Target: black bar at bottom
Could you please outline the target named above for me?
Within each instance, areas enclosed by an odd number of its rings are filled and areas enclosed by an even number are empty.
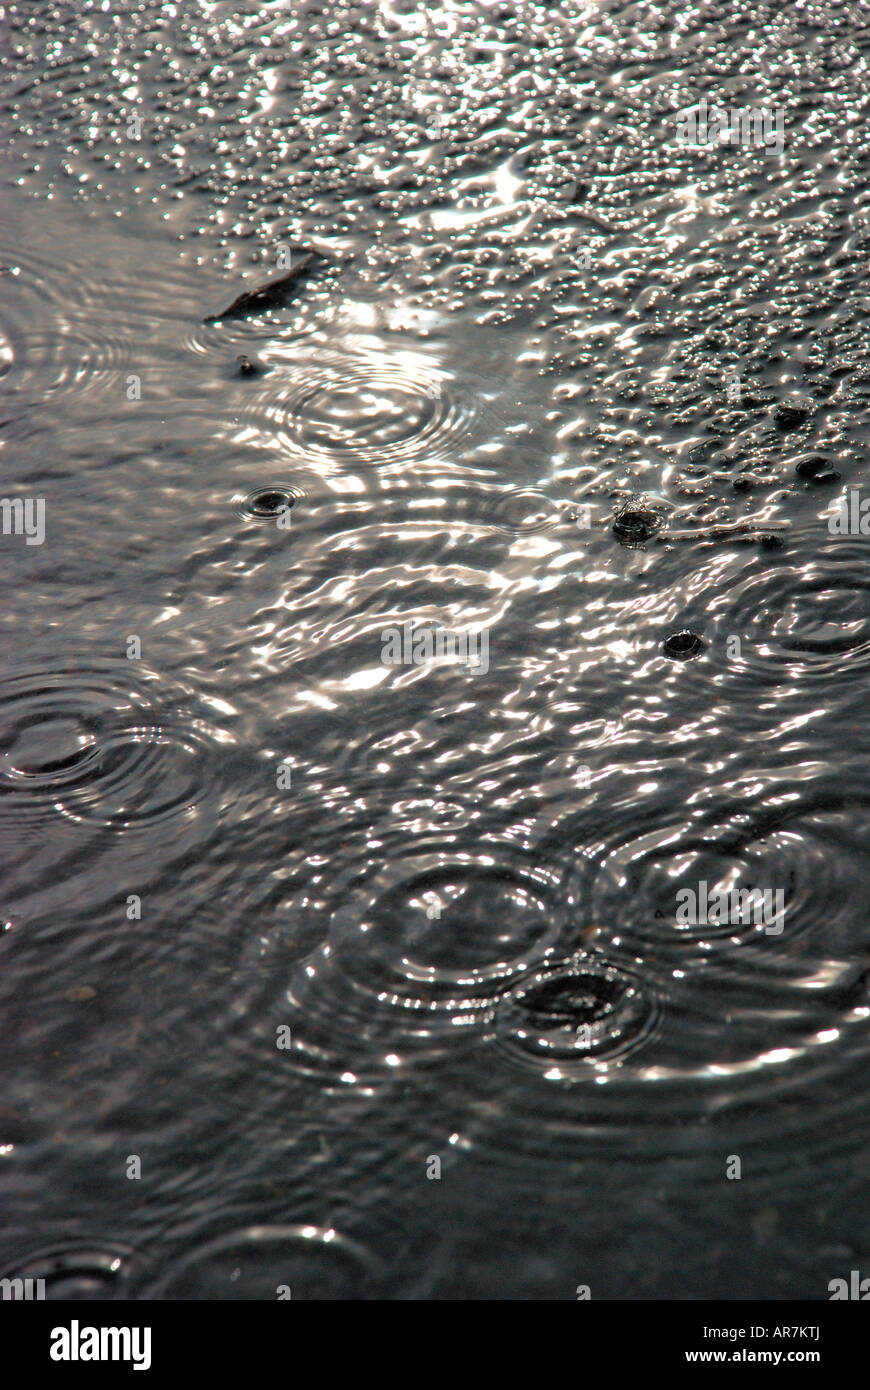
[[[4,1365],[19,1372],[40,1371],[53,1377],[93,1377],[101,1372],[163,1379],[180,1371],[215,1372],[221,1384],[236,1376],[273,1375],[283,1367],[289,1378],[302,1370],[309,1380],[311,1358],[333,1377],[343,1351],[354,1371],[369,1362],[373,1369],[389,1364],[388,1344],[378,1340],[397,1330],[426,1339],[399,1352],[395,1366],[404,1365],[403,1375],[413,1374],[418,1357],[429,1381],[437,1371],[452,1379],[461,1365],[467,1375],[475,1347],[490,1376],[501,1352],[512,1360],[519,1348],[518,1339],[552,1329],[560,1343],[525,1342],[521,1349],[535,1361],[544,1354],[553,1371],[552,1356],[587,1377],[593,1367],[607,1365],[612,1372],[686,1370],[689,1375],[720,1367],[764,1366],[771,1370],[799,1368],[839,1372],[860,1364],[870,1321],[862,1299],[824,1302],[577,1302],[549,1313],[521,1304],[456,1304],[422,1313],[402,1307],[376,1314],[371,1306],[286,1300],[273,1303],[177,1302],[0,1302],[0,1333]],[[449,1336],[453,1330],[463,1334],[461,1343]],[[509,1317],[500,1338],[499,1322]]]

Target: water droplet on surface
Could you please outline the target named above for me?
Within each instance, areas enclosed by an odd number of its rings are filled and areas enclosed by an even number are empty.
[[[639,1048],[652,1033],[658,1008],[645,994],[639,978],[594,956],[577,956],[569,961],[532,972],[503,998],[496,1011],[496,1033],[509,1051],[568,1075],[583,1075],[591,1064],[617,1061]]]
[[[616,514],[613,525],[613,533],[620,542],[629,546],[641,544],[661,530],[662,518],[651,508],[635,504],[631,504],[620,509]]]
[[[665,655],[673,659],[683,661],[692,659],[699,655],[705,645],[702,638],[688,630],[684,629],[667,637],[662,645]]]
[[[276,521],[286,509],[293,510],[304,495],[301,489],[286,484],[271,484],[255,489],[242,500],[239,506],[240,514],[247,519],[266,520]]]

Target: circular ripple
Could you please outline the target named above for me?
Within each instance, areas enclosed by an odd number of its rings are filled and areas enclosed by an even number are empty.
[[[852,1046],[862,1047],[862,1018],[870,1017],[870,975],[865,918],[857,904],[861,898],[860,872],[852,866],[863,861],[863,792],[816,791],[811,805],[793,806],[778,788],[762,802],[739,796],[738,787],[729,817],[727,803],[655,820],[638,810],[616,817],[603,833],[595,822],[576,827],[565,845],[576,867],[570,895],[601,928],[595,942],[614,961],[643,962],[662,976],[661,994],[670,996],[662,1047],[655,1056],[656,1074],[702,1078],[712,1075],[749,1077],[774,1061],[784,1067],[819,1054],[849,1025]],[[852,837],[856,841],[848,854],[841,847]]]
[[[332,1229],[301,1225],[252,1226],[210,1242],[182,1256],[143,1296],[149,1299],[274,1300],[280,1298],[338,1300],[375,1297],[382,1284],[385,1270],[370,1252]]]
[[[46,1301],[98,1301],[123,1300],[130,1297],[129,1288],[132,1278],[132,1256],[129,1249],[116,1248],[110,1251],[102,1248],[72,1246],[38,1253],[29,1257],[4,1274],[2,1278],[44,1280],[44,1297]]]
[[[428,1014],[473,1015],[489,1007],[495,997],[536,959],[541,960],[552,952],[559,935],[559,913],[554,900],[560,881],[555,873],[538,864],[499,864],[494,856],[451,853],[448,857],[435,852],[387,865],[349,897],[334,916],[331,937],[338,957],[357,985],[382,1002]]]
[[[501,1064],[476,1069],[474,1092],[458,1069],[433,1070],[431,1100],[452,1085],[448,1109],[467,1104],[473,1113],[462,1132],[484,1147],[553,1162],[553,1153],[581,1158],[593,1147],[636,1143],[641,1126],[644,1147],[665,1153],[710,1140],[683,1134],[681,1125],[721,1115],[761,1140],[775,1130],[800,1130],[807,1122],[800,1097],[845,1073],[858,1077],[870,1047],[870,962],[860,880],[864,794],[857,776],[847,789],[818,787],[802,808],[788,804],[788,777],[763,800],[736,794],[731,818],[718,802],[702,814],[696,805],[657,823],[651,808],[617,806],[584,815],[548,842],[547,855],[570,860],[575,868],[564,897],[582,906],[583,919],[597,923],[596,947],[535,968],[500,997],[485,1035]],[[703,880],[709,901],[718,889],[783,888],[786,909],[781,932],[766,933],[767,922],[678,922],[677,907],[685,887],[699,895]],[[846,1091],[834,1084],[827,1110],[832,1132],[847,1133],[862,1103],[852,1079]],[[518,1064],[533,1080],[512,1087],[507,1068]],[[851,835],[856,843],[843,854],[842,841]]]
[[[566,913],[556,872],[518,854],[514,847],[493,846],[491,854],[423,853],[391,861],[375,871],[365,867],[355,883],[338,886],[327,937],[322,946],[289,977],[281,1020],[292,1028],[292,1045],[281,1064],[339,1088],[380,1088],[396,1067],[419,1061],[425,1064],[449,1050],[461,1034],[486,1027],[498,998],[533,965],[541,966],[561,947]],[[270,1044],[274,1055],[274,1028]]]
[[[720,587],[709,603],[709,611],[715,618],[720,636],[716,644],[720,664],[726,668],[717,679],[750,679],[754,684],[835,680],[866,672],[870,665],[870,574],[867,569],[866,545],[859,537],[832,540],[802,567],[778,561],[767,569],[760,559],[724,590]],[[726,639],[739,638],[739,651]]]
[[[276,521],[285,507],[292,511],[305,495],[304,490],[295,485],[281,482],[260,486],[236,503],[239,513],[245,519]]]
[[[42,717],[36,712],[32,724],[26,718],[17,724],[9,746],[4,739],[0,776],[12,785],[59,788],[68,783],[74,785],[80,775],[88,776],[88,769],[101,761],[99,747],[93,730],[87,726],[87,721],[78,721],[62,717]]]
[[[178,692],[161,689],[158,679],[125,662],[99,662],[89,671],[65,667],[9,674],[0,681],[0,814],[14,817],[58,813],[72,819],[124,830],[149,827],[162,820],[195,812],[207,783],[206,755],[213,744],[213,732],[203,722],[179,711]]]
[[[23,367],[36,373],[45,393],[82,391],[86,386],[89,392],[104,391],[113,393],[118,400],[124,402],[127,387],[132,384],[126,378],[136,374],[137,366],[141,367],[141,355],[134,341],[123,338],[117,323],[105,316],[102,324],[95,322],[91,333],[85,330],[90,326],[72,324],[54,325],[43,331],[32,331],[27,335]]]
[[[652,820],[649,812],[614,816],[612,825],[578,824],[568,835],[566,851],[573,860],[572,898],[583,903],[586,914],[602,925],[601,936],[617,948],[679,968],[726,958],[730,967],[755,971],[761,957],[773,968],[780,948],[794,949],[800,936],[827,920],[827,943],[832,949],[839,938],[842,904],[832,907],[837,885],[831,869],[838,833],[837,810],[811,813],[805,808],[754,805],[748,800],[734,803],[730,820],[725,809],[678,813]],[[749,899],[729,896],[755,891],[772,895],[743,909]],[[779,900],[785,905],[782,918],[775,913]]]
[[[575,957],[525,979],[500,1002],[487,1043],[492,1045],[488,1066],[437,1064],[420,1079],[419,1097],[433,1128],[444,1127],[461,1112],[465,1144],[522,1168],[529,1161],[564,1172],[566,1162],[584,1164],[593,1153],[656,1156],[708,1152],[713,1132],[722,1143],[769,1142],[773,1135],[844,1136],[851,1145],[865,1105],[861,1080],[868,1054],[868,991],[830,1018],[821,1011],[788,1024],[774,988],[756,1000],[755,1040],[747,1038],[740,1015],[718,1007],[715,995],[706,998],[706,1015],[681,982],[655,977],[636,961],[627,967],[601,958]],[[806,1102],[814,1093],[823,1095],[823,1116]]]
[[[655,1030],[659,1006],[636,977],[595,957],[579,955],[556,966],[533,972],[500,1001],[496,1014],[496,1033],[502,1047],[518,1059],[546,1069],[551,1079],[576,1077],[591,1066],[600,1068],[620,1060],[642,1047]]]
[[[236,1085],[248,1091],[255,1076],[257,1093],[269,1107],[285,1106],[300,1073],[340,1082],[341,1075],[364,1067],[372,1042],[372,1008],[350,1015],[356,1000],[338,996],[336,985],[320,986],[331,970],[330,923],[351,878],[363,874],[370,850],[367,811],[334,804],[318,785],[305,794],[303,782],[294,805],[277,804],[274,817],[248,814],[244,804],[237,844],[241,865],[217,903],[205,905],[191,925],[189,961],[207,961],[210,968],[197,967],[203,982],[195,1018],[188,1003],[180,1024],[200,1037],[209,1033],[210,1047],[201,1050],[206,1073],[220,1065],[228,1083],[217,1090],[210,1104],[238,1110]],[[270,874],[259,872],[263,861],[276,865]]]
[[[155,364],[142,348],[155,338],[155,312],[168,316],[187,289],[186,273],[176,257],[162,258],[159,272],[162,294],[155,298],[152,278],[138,274],[135,239],[122,238],[105,261],[93,256],[93,225],[87,212],[64,221],[63,229],[53,228],[37,205],[24,202],[14,212],[21,225],[0,226],[0,258],[4,263],[4,325],[15,362],[14,387],[39,402],[40,412],[56,394],[85,393],[86,402],[102,392],[113,401],[112,415],[125,406],[133,375],[147,400],[157,390]],[[177,381],[167,371],[158,389],[177,394]],[[99,221],[101,238],[105,236],[105,219]]]
[[[511,534],[528,534],[550,529],[564,520],[564,514],[557,503],[540,491],[531,488],[507,490],[489,502],[485,510],[485,514],[490,523]]]
[[[373,467],[398,461],[449,456],[452,443],[464,437],[473,413],[470,404],[459,404],[447,378],[436,377],[427,361],[405,353],[401,359],[360,355],[349,357],[323,351],[317,357],[277,362],[262,388],[251,396],[243,415],[244,425],[276,436],[283,448],[308,464]]]

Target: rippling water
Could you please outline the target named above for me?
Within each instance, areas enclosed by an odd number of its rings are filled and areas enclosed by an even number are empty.
[[[870,938],[866,904],[870,538],[828,526],[866,473],[870,5],[826,0],[793,7],[516,3],[77,6],[76,20],[43,0],[7,9],[0,81],[4,166],[0,240],[0,366],[5,498],[44,501],[43,543],[4,511],[0,768],[3,1072],[0,1100],[0,1272],[45,1277],[50,1297],[313,1298],[574,1298],[578,1284],[600,1297],[827,1298],[829,1280],[866,1265]],[[700,101],[783,112],[783,146],[681,147],[676,113]],[[782,920],[685,920],[677,905],[703,885],[725,894],[767,887],[784,895]],[[383,661],[386,633],[487,633],[485,661]],[[317,256],[285,304],[239,319],[203,322],[308,250]]]

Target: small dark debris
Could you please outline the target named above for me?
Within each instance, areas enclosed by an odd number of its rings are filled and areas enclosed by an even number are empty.
[[[763,535],[759,539],[759,543],[762,548],[768,550],[774,550],[783,548],[783,543],[782,538],[772,533]]]
[[[236,358],[239,374],[243,376],[257,376],[261,374],[263,370],[259,363],[243,354],[239,354]]]
[[[819,454],[809,454],[799,459],[795,466],[795,474],[804,481],[815,483],[823,483],[835,481],[841,476],[833,467],[830,460]]]
[[[787,405],[781,403],[774,409],[774,422],[779,430],[786,431],[794,429],[805,423],[810,415],[809,409],[803,406]]]
[[[714,440],[702,441],[692,446],[689,451],[687,457],[689,463],[696,464],[708,462],[716,453],[721,447],[722,442],[719,438]]]

